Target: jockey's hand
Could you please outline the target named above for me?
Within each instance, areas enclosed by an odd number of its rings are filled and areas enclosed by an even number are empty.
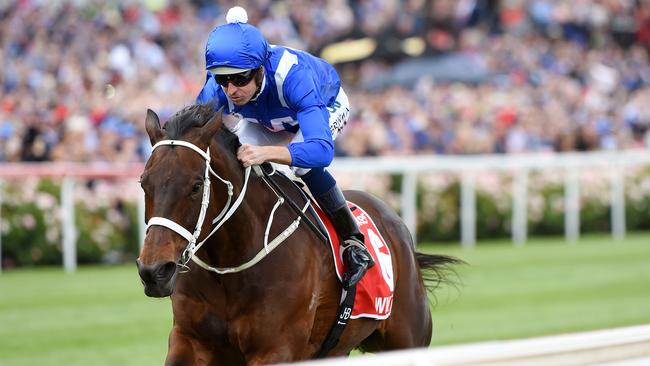
[[[258,165],[268,161],[289,165],[291,164],[291,156],[287,147],[281,146],[257,146],[248,144],[244,144],[239,147],[237,154],[237,157],[246,168],[253,165]]]

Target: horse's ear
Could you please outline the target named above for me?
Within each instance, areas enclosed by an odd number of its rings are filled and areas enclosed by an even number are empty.
[[[214,115],[201,129],[201,137],[205,143],[209,144],[210,141],[220,128],[222,124],[223,108],[222,106]]]
[[[155,112],[148,108],[145,123],[145,127],[150,139],[152,146],[157,142],[164,138],[164,133],[160,125],[159,118]]]

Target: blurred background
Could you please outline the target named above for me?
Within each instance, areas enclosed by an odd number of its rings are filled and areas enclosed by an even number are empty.
[[[647,1],[607,0],[595,1],[505,0],[501,1],[347,0],[300,1],[237,1],[248,10],[250,21],[261,29],[271,42],[307,50],[336,64],[353,103],[352,118],[336,149],[340,155],[357,156],[400,154],[460,154],[639,149],[649,146],[648,124],[650,120],[648,83],[650,76],[647,48],[650,43],[650,5]],[[9,161],[144,161],[150,148],[142,130],[144,110],[148,107],[160,112],[163,119],[194,100],[204,81],[204,46],[211,28],[224,22],[224,13],[235,1],[47,1],[3,1],[0,6],[2,54],[0,126],[0,160]]]
[[[366,189],[387,201],[406,218],[421,250],[457,255],[470,263],[459,271],[459,285],[439,295],[435,344],[512,338],[650,323],[650,155],[650,1],[644,0],[284,0],[280,1],[82,0],[0,0],[0,267],[0,365],[85,364],[91,356],[103,355],[95,364],[161,364],[171,319],[169,303],[144,298],[133,263],[142,238],[139,174],[152,149],[143,127],[147,107],[157,111],[163,121],[194,100],[205,80],[204,47],[211,28],[225,22],[225,12],[233,5],[242,5],[271,43],[303,49],[332,62],[339,72],[352,106],[350,121],[336,142],[335,174],[345,187]],[[66,266],[72,277],[61,271],[66,245],[74,251]]]

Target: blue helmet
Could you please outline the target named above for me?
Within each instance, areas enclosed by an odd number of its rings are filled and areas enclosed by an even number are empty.
[[[208,39],[205,52],[206,62],[206,68],[215,74],[229,74],[242,72],[260,67],[266,60],[269,50],[268,42],[257,28],[246,23],[246,19],[237,19],[232,22],[229,18],[229,23],[216,27],[211,33]]]

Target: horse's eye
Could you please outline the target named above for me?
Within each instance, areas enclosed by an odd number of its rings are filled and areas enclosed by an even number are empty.
[[[198,193],[200,189],[201,189],[203,184],[202,181],[199,181],[195,183],[192,189],[192,193]]]

